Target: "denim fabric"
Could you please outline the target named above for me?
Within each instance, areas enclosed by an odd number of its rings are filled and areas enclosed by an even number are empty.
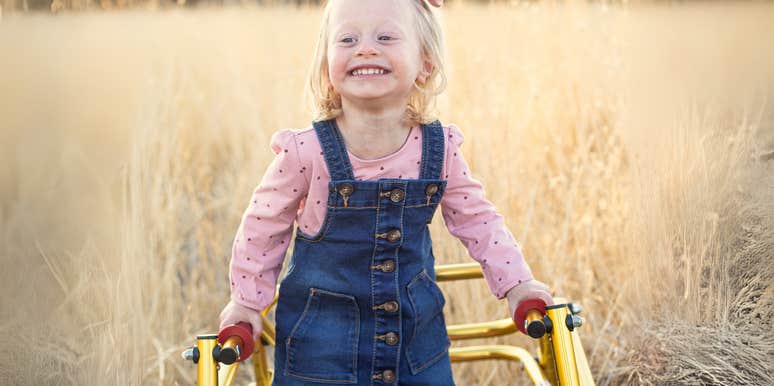
[[[448,350],[450,343],[443,314],[444,296],[435,281],[434,259],[428,225],[441,200],[446,184],[440,177],[444,155],[444,135],[439,121],[423,126],[423,151],[418,179],[381,179],[374,181],[355,180],[343,140],[334,120],[313,123],[331,178],[325,219],[318,233],[310,236],[297,229],[294,250],[288,269],[281,282],[276,313],[276,338],[274,386],[328,384],[439,386],[454,385]],[[389,383],[377,377],[385,370],[393,371],[396,379]],[[345,199],[340,188],[349,183],[353,189]],[[384,306],[392,301],[397,302],[397,311]],[[392,240],[386,236],[400,230],[400,237]],[[428,185],[437,185],[437,191],[427,194]],[[406,194],[402,197],[390,196],[397,189]],[[388,261],[394,262],[394,270],[383,268]],[[390,341],[388,333],[396,334],[399,339]]]

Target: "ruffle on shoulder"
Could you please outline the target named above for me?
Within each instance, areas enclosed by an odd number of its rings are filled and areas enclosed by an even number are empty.
[[[291,151],[295,153],[297,152],[295,141],[295,133],[292,129],[286,128],[277,131],[273,133],[270,142],[270,147],[275,154],[279,154],[281,152],[287,153]]]
[[[449,124],[444,127],[447,135],[447,139],[457,148],[461,147],[461,146],[464,141],[464,135],[459,127],[455,124]]]

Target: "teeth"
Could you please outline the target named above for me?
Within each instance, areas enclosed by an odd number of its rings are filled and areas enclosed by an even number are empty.
[[[386,72],[382,69],[374,68],[360,68],[362,69],[353,70],[351,74],[355,76],[362,75],[384,74]]]

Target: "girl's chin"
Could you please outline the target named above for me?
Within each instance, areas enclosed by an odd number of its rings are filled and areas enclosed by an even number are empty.
[[[351,95],[346,98],[350,101],[356,103],[364,103],[369,102],[380,101],[387,98],[389,96],[385,94],[358,94],[356,95]]]
[[[383,94],[361,94],[353,95],[351,94],[347,96],[343,96],[344,102],[346,105],[357,106],[368,106],[378,108],[386,107],[396,105],[405,105],[409,100],[402,100],[391,95]]]
[[[345,87],[340,93],[342,97],[354,102],[360,101],[365,102],[377,100],[394,99],[400,99],[399,95],[408,95],[410,92],[410,88],[406,90],[402,90],[398,88],[390,87],[382,87],[379,85],[364,85],[348,85],[351,87]]]
[[[351,90],[345,94],[351,99],[355,99],[357,98],[364,99],[374,99],[386,97],[390,96],[394,92],[392,90],[378,89],[369,89],[365,90]]]

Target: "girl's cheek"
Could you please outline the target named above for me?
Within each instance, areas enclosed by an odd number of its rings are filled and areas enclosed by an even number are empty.
[[[344,71],[346,67],[346,62],[344,59],[345,57],[339,53],[334,53],[331,57],[331,59],[329,65],[332,70],[339,72]]]

